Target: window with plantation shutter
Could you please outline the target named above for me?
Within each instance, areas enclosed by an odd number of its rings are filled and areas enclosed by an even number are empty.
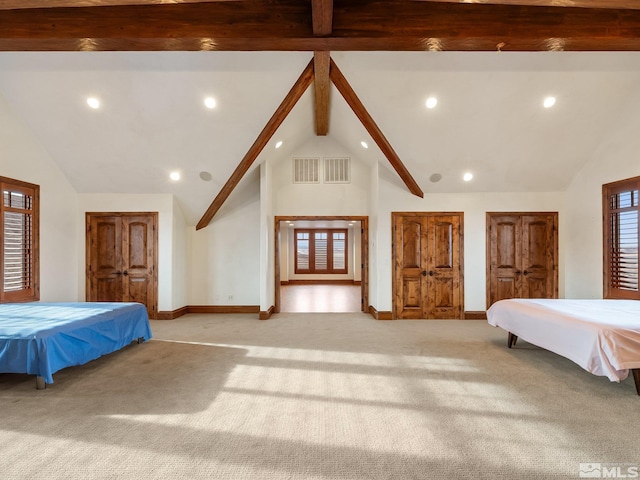
[[[639,198],[640,186],[640,177],[603,185],[604,232],[604,298],[615,298],[640,299],[640,293],[638,279],[639,268],[638,261],[638,248],[640,232],[639,220],[640,206]]]
[[[347,263],[347,229],[294,229],[295,273],[300,274],[308,273],[319,274],[348,274]]]
[[[34,301],[39,299],[39,215],[39,186],[21,181],[0,177],[0,185],[3,195],[0,211],[3,225],[2,230],[2,247],[0,251],[0,262],[2,266],[3,278],[2,287],[0,291],[0,302],[11,302]]]

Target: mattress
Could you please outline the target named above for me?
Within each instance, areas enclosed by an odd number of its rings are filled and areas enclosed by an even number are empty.
[[[572,360],[586,370],[596,375],[605,376],[612,381],[620,381],[627,377],[630,369],[640,368],[640,301],[632,300],[510,299],[497,302],[490,307],[486,314],[490,325],[500,327],[526,341]]]
[[[53,374],[65,367],[84,364],[103,355],[116,351],[138,339],[148,340],[152,337],[147,312],[144,305],[137,303],[80,302],[82,303],[44,303],[0,304],[0,373],[23,373],[41,376],[46,383],[53,383]]]

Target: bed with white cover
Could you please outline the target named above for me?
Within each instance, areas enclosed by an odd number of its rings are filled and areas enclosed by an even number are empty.
[[[553,352],[571,360],[586,370],[598,376],[605,376],[611,380],[618,382],[626,378],[631,370],[637,391],[640,396],[640,301],[633,300],[559,299],[509,299],[496,302],[487,311],[488,323],[508,331],[508,348],[512,347],[519,337],[530,343]]]

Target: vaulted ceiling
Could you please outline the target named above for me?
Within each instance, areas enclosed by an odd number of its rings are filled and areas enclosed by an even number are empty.
[[[636,1],[577,0],[573,1],[505,0],[477,2],[398,0],[245,0],[168,2],[160,0],[33,0],[0,0],[0,73],[0,106],[26,126],[81,193],[175,193],[191,225],[196,223],[225,184],[309,62],[328,52],[423,192],[554,191],[565,189],[578,169],[597,154],[620,128],[640,128],[636,113],[640,103],[640,7]],[[314,149],[368,163],[377,162],[392,171],[384,155],[328,78],[328,71],[314,81],[325,91],[307,90],[257,156],[252,168],[266,158],[281,161]],[[103,106],[94,112],[84,102],[92,94],[101,98]],[[201,99],[210,95],[218,101],[215,110],[204,109]],[[173,184],[166,176],[175,169],[183,171],[183,181]],[[546,95],[556,96],[557,104],[550,110],[540,106]],[[435,109],[426,109],[423,102],[432,94],[440,101]],[[460,177],[468,169],[475,173],[474,182],[464,183]],[[197,174],[210,171],[214,179],[204,182]],[[428,179],[437,172],[443,179],[435,184]],[[371,145],[366,151],[359,145],[363,139]],[[285,143],[278,151],[273,147],[279,139]],[[390,177],[406,188],[393,172]]]

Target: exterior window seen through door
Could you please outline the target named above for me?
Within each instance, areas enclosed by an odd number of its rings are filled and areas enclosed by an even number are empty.
[[[348,273],[347,245],[348,239],[347,229],[295,229],[294,234],[295,264],[295,273],[334,274],[344,274]]]

